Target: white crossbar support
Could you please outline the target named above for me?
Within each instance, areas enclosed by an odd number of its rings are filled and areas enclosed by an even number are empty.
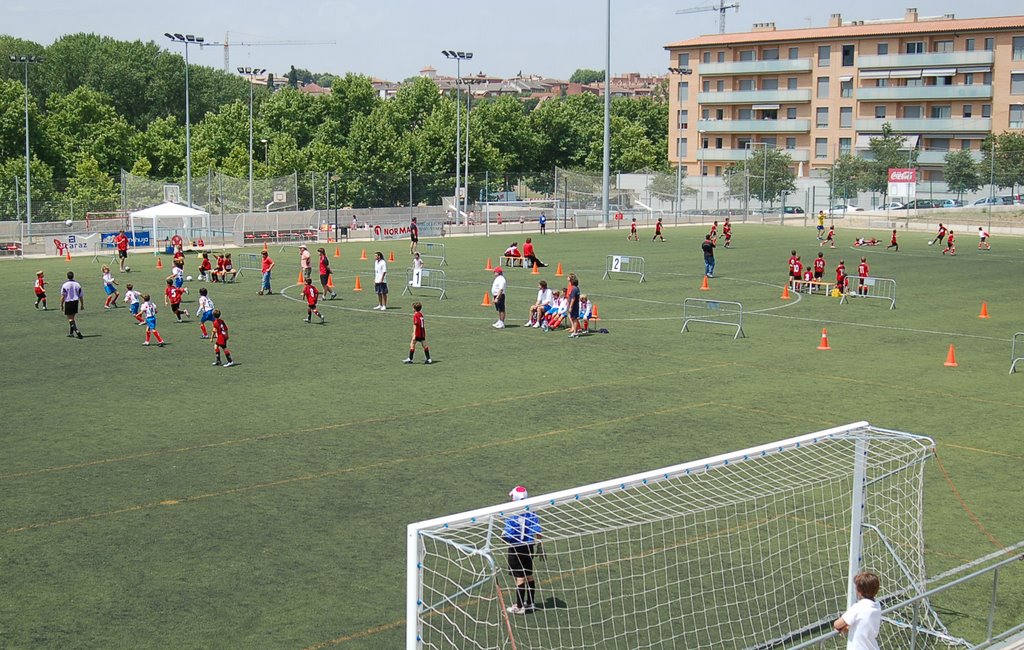
[[[406,270],[406,282],[402,295],[413,293],[413,289],[422,290],[432,290],[440,292],[439,299],[446,299],[446,275],[444,271],[439,269],[428,269],[424,268],[417,271],[411,268]]]
[[[741,303],[732,301],[712,300],[696,298],[685,298],[683,305],[683,321],[681,333],[689,331],[688,326],[690,322],[717,324],[736,328],[734,340],[746,336],[742,329],[743,307]]]
[[[605,273],[602,279],[607,279],[611,273],[624,274],[632,274],[639,275],[641,283],[645,281],[645,272],[646,262],[644,257],[638,256],[606,255]]]
[[[854,298],[873,298],[885,300],[890,302],[890,310],[895,309],[896,299],[896,280],[887,278],[848,276],[846,290],[841,298],[840,305],[849,302]]]
[[[1011,349],[1011,364],[1009,372],[1010,374],[1014,374],[1017,363],[1024,360],[1024,347],[1024,332],[1018,332],[1014,334]]]
[[[863,516],[865,492],[867,488],[866,477],[868,442],[863,438],[857,440],[855,444],[854,469],[852,489],[850,537],[850,543],[848,563],[848,599],[847,606],[850,607],[858,601],[854,578],[860,570],[862,555]]]

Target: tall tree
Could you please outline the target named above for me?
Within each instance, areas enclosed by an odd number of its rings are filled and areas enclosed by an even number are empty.
[[[882,127],[882,135],[869,139],[869,150],[870,158],[865,176],[865,185],[864,189],[880,193],[887,197],[888,185],[888,168],[912,168],[916,166],[917,156],[917,150],[907,146],[906,137],[895,133],[890,123],[886,122]]]
[[[969,150],[951,150],[944,157],[944,176],[949,190],[957,193],[958,198],[962,198],[964,192],[976,192],[982,185],[979,167]]]
[[[994,183],[1001,188],[1013,188],[1019,185],[1024,185],[1024,134],[1007,132],[997,135],[990,135],[982,144],[983,159],[982,164],[983,169],[989,170],[989,174],[994,176]],[[993,141],[994,143],[994,165],[993,162]]]
[[[869,168],[869,163],[860,157],[849,154],[845,154],[836,159],[835,164],[826,170],[826,176],[831,192],[834,201],[851,197],[856,197],[859,191],[863,189],[868,189],[869,180],[867,176]]]
[[[785,151],[760,147],[750,154],[747,160],[740,162],[726,170],[725,175],[730,194],[743,197],[749,189],[750,197],[762,203],[772,204],[781,198],[783,192],[795,192],[795,174],[791,168],[793,160]]]

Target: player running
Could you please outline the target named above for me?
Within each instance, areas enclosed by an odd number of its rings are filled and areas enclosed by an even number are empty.
[[[939,222],[937,234],[935,238],[929,242],[929,245],[933,245],[937,242],[941,242],[947,234],[947,230],[945,226]]]
[[[819,247],[821,247],[825,244],[828,243],[832,249],[836,248],[835,243],[835,225],[830,225],[828,232],[825,239],[819,243]]]
[[[652,236],[652,241],[659,240],[663,242],[665,241],[662,233],[663,229],[663,223],[662,218],[659,217],[656,223],[655,228],[655,233],[653,237]]]
[[[732,225],[728,217],[727,217],[723,223],[722,232],[725,239],[724,248],[731,248],[732,229]]]
[[[306,278],[302,293],[306,300],[307,304],[307,316],[303,321],[310,324],[312,315],[315,314],[319,319],[320,324],[324,324],[325,320],[323,316],[317,308],[317,304],[319,296],[319,290],[313,284],[311,278]]]
[[[142,295],[143,301],[141,305],[140,311],[146,325],[146,335],[143,345],[149,347],[151,336],[156,338],[159,347],[163,347],[165,343],[157,329],[157,319],[156,321],[157,306],[153,303],[149,294]]]
[[[215,343],[214,347],[216,358],[212,365],[217,366],[221,365],[221,351],[223,350],[227,362],[223,367],[230,367],[234,365],[230,351],[227,346],[229,336],[228,327],[225,322],[221,317],[221,311],[215,309],[213,313],[214,319],[213,326],[215,337]]]
[[[887,246],[886,250],[893,248],[895,249],[895,252],[898,252],[899,246],[897,239],[897,230],[893,229],[892,231],[890,244]]]
[[[633,217],[631,222],[630,229],[630,233],[627,237],[627,240],[632,240],[639,241],[639,238],[637,230],[637,224],[636,219],[637,218]]]
[[[213,322],[214,319],[213,314],[215,307],[213,301],[209,298],[207,288],[203,287],[199,292],[200,296],[198,302],[198,307],[195,315],[200,318],[201,339],[209,339],[209,334],[205,324],[207,322]]]
[[[36,297],[35,308],[38,309],[41,303],[43,311],[47,310],[45,288],[46,284],[43,271],[37,271],[34,283],[34,292]]]
[[[990,236],[990,234],[981,227],[979,227],[979,239],[978,250],[990,250],[991,248],[990,243],[987,241]]]
[[[946,246],[942,252],[944,255],[948,252],[952,256],[956,255],[956,250],[954,232],[950,229],[947,236],[947,242]]]
[[[170,306],[177,319],[177,323],[183,323],[182,316],[188,316],[187,312],[181,310],[180,306],[184,293],[184,289],[175,285],[172,278],[166,279],[165,298],[165,304]]]
[[[416,344],[420,344],[425,355],[425,359],[424,363],[428,365],[432,364],[429,347],[426,342],[425,327],[424,318],[422,312],[422,305],[419,301],[412,304],[413,312],[413,330],[408,357],[403,359],[403,363],[412,365]]]
[[[102,278],[104,286],[104,290],[106,297],[104,305],[104,309],[116,308],[116,302],[120,295],[117,288],[118,284],[109,267],[105,265],[102,268]]]
[[[132,283],[126,284],[126,290],[123,301],[129,305],[129,312],[137,322],[136,324],[140,325],[144,324],[144,319],[140,312],[141,306],[141,293],[135,290]]]

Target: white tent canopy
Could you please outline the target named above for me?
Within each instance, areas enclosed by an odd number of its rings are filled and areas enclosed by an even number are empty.
[[[189,240],[208,236],[210,225],[210,216],[208,212],[171,202],[165,202],[158,205],[136,211],[130,213],[130,226],[133,234],[140,228],[152,228],[150,239],[155,245],[159,240],[168,238],[173,234],[178,234]]]

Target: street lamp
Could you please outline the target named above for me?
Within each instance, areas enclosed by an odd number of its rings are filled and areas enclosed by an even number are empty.
[[[676,140],[677,159],[676,198],[675,215],[677,222],[681,213],[682,191],[682,153],[680,150],[680,139],[678,134]],[[673,74],[686,75],[692,74],[692,69],[688,68],[672,67],[668,67],[668,71]],[[677,131],[680,127],[679,123],[677,119]],[[702,172],[702,168],[698,171]]]
[[[698,130],[698,143],[700,148],[699,173],[699,184],[698,207],[698,211],[703,215],[702,208],[703,196],[704,163],[706,146],[704,140],[706,133],[704,130]],[[703,216],[701,218],[703,224]]]
[[[188,45],[195,45],[202,46],[205,41],[204,37],[195,36],[191,34],[185,35],[178,33],[165,33],[164,35],[173,42],[183,44],[185,56],[185,118],[186,140],[186,189],[188,206],[192,207],[191,166],[190,129],[189,96],[189,62]]]
[[[455,219],[458,220],[458,214],[461,160],[460,142],[461,138],[461,91],[460,87],[461,79],[461,60],[468,60],[473,58],[473,53],[453,50],[442,50],[441,54],[450,60],[455,59],[457,68],[456,83],[457,98],[456,103],[457,113],[456,136],[455,198],[454,196],[456,211]],[[465,214],[465,222],[468,226],[468,210]],[[468,190],[467,192],[467,203],[468,201]]]
[[[259,141],[264,145],[264,155],[265,153],[264,160],[265,164],[269,164],[268,147],[268,139],[263,138]]]
[[[267,70],[248,67],[237,67],[239,73],[247,76],[249,83],[249,137],[248,141],[249,147],[249,175],[248,198],[248,212],[253,213],[253,179],[254,177],[253,168],[253,85],[254,77],[263,75]]]
[[[13,62],[21,62],[24,66],[24,85],[25,93],[24,110],[25,132],[25,163],[26,185],[26,236],[31,242],[31,181],[30,158],[29,113],[29,99],[28,70],[29,64],[44,62],[43,56],[11,54],[9,58]]]

